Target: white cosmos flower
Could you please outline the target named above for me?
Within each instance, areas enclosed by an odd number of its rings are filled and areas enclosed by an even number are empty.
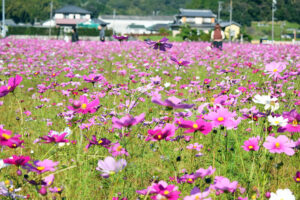
[[[273,193],[272,191],[271,196],[269,200],[296,200],[295,197],[289,189],[279,189],[275,192],[277,193]]]
[[[0,169],[4,168],[5,167],[9,166],[9,164],[4,163],[3,159],[0,159]]]
[[[288,119],[283,118],[282,116],[278,117],[276,117],[268,116],[268,121],[272,124],[270,125],[285,127],[288,123]]]
[[[267,110],[268,110],[270,107],[272,112],[273,112],[279,108],[279,103],[275,102],[278,100],[276,97],[271,98],[270,96],[266,95],[262,95],[262,96],[257,94],[257,95],[254,96],[253,101],[253,102],[265,105],[264,109]]]
[[[168,82],[164,84],[164,87],[167,88],[172,84]]]

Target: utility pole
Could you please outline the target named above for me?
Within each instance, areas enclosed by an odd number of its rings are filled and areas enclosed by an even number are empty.
[[[276,8],[277,0],[273,0],[272,3],[272,43],[274,43],[274,14],[276,10]]]
[[[2,37],[4,38],[6,36],[5,23],[5,0],[2,0]]]
[[[218,3],[218,21],[216,22],[220,23],[221,19],[220,18],[220,13],[222,9],[222,3],[224,2],[220,1]]]
[[[49,37],[51,37],[51,27],[52,23],[51,25],[52,19],[53,5],[53,0],[51,0],[50,7],[50,24],[49,33]]]
[[[113,13],[113,35],[115,35],[115,26],[114,28],[115,23],[116,11],[114,8]]]
[[[231,39],[232,41],[231,36],[231,32],[232,18],[232,0],[230,0],[230,20],[229,33],[229,40],[231,44]]]

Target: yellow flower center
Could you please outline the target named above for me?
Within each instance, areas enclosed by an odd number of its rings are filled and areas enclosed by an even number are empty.
[[[51,75],[55,76],[57,74],[54,73]]]
[[[93,81],[94,81],[94,78],[90,79]]]
[[[6,139],[7,140],[8,140],[12,137],[11,136],[6,134],[2,134],[2,137]]]
[[[273,72],[277,72],[278,70],[279,69],[274,69]]]
[[[5,185],[10,185],[10,181],[9,180],[5,180],[4,184],[5,182]]]
[[[277,147],[275,148],[280,148],[280,145],[277,141],[275,145]]]
[[[11,145],[14,147],[16,147],[16,144]]]
[[[250,149],[250,150],[254,148],[251,144],[248,148]]]
[[[101,140],[99,140],[98,143],[99,144],[103,143],[103,141]]]
[[[215,102],[215,98],[211,98],[211,103],[214,103]]]
[[[190,178],[189,177],[188,182],[192,182],[194,180]]]
[[[167,189],[165,192],[164,190],[164,195],[168,195],[170,193]]]
[[[298,176],[296,179],[297,182],[300,182],[300,178]]]
[[[224,121],[224,118],[222,117],[218,117],[218,119],[217,120],[221,122],[222,121]]]
[[[275,101],[271,101],[270,104],[270,105],[275,106]]]
[[[256,195],[252,195],[251,199],[254,200],[256,200]]]
[[[41,171],[45,169],[45,167],[44,166],[40,166],[36,168],[40,171]]]
[[[197,194],[197,196],[195,196],[195,200],[200,200],[200,198]]]
[[[116,150],[119,151],[123,150],[122,149],[122,146],[120,146],[122,145],[118,146]]]
[[[194,145],[193,148],[196,149],[198,147]]]
[[[81,107],[82,109],[86,109],[87,105],[88,104],[82,104]]]
[[[193,124],[193,128],[196,129],[198,128],[198,125],[197,124]]]
[[[181,124],[181,122],[179,121],[176,123]]]
[[[12,188],[11,186],[9,189],[10,192],[13,192],[14,190],[13,186]]]
[[[61,188],[57,188],[57,191],[60,192],[61,190]]]
[[[292,123],[294,126],[298,125],[298,123],[296,119],[295,120],[294,119]]]
[[[273,122],[276,124],[277,124],[281,123],[278,121]]]
[[[163,137],[160,135],[158,135],[158,139],[161,139]]]
[[[8,86],[7,89],[10,90],[11,86]]]
[[[183,61],[179,61],[179,64],[183,63],[181,62]]]

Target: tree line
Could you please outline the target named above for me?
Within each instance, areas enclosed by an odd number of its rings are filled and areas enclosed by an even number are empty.
[[[57,9],[67,4],[76,5],[92,12],[92,17],[96,17],[106,14],[112,15],[115,9],[116,15],[173,15],[178,14],[180,8],[203,9],[211,9],[216,15],[218,12],[218,0],[53,0],[53,10]],[[21,22],[28,23],[33,23],[36,21],[44,21],[50,18],[50,4],[51,0],[6,0],[6,18],[12,19],[17,23]],[[250,25],[251,21],[267,21],[271,20],[272,0],[232,0],[233,4],[233,20],[243,25]],[[287,20],[287,21],[300,23],[299,12],[300,14],[300,0],[277,0],[277,3],[275,15],[276,20]],[[229,20],[229,4],[230,0],[222,0],[221,20]],[[0,6],[1,10],[0,18],[2,18],[2,3]]]

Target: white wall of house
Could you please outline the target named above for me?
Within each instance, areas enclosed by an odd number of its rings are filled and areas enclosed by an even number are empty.
[[[201,17],[196,17],[195,19],[195,23],[198,24],[203,24],[203,18]]]
[[[82,15],[80,14],[67,14],[59,13],[55,13],[54,18],[55,19],[90,19],[91,17],[91,15],[89,14]]]
[[[146,28],[156,24],[167,24],[172,23],[172,21],[162,20],[134,20],[116,19],[102,19],[100,16],[99,19],[111,24],[108,25],[108,28],[113,29],[115,32],[123,35],[124,34],[133,33],[137,33],[137,32],[141,34],[144,33],[151,33],[145,29],[137,29],[139,30],[134,29],[130,29],[127,27],[131,24],[142,25],[144,25]]]

